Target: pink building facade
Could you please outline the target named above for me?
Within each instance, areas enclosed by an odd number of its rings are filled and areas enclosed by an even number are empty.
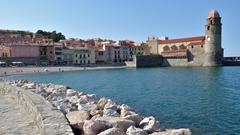
[[[39,52],[40,54],[39,50],[39,46],[23,45],[13,45],[8,47],[12,48],[11,49],[11,53],[10,57],[38,57],[40,56]]]

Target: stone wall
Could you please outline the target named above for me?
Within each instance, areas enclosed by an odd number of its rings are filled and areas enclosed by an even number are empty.
[[[189,52],[188,53],[189,65],[192,66],[202,66],[204,62],[205,55],[204,48],[203,49],[204,45],[194,45],[192,46],[188,46],[188,48],[187,48]]]
[[[189,46],[187,47],[188,51],[188,53],[187,58],[163,58],[163,61],[162,66],[167,66],[180,67],[178,66],[182,67],[199,66],[203,66],[205,55],[203,45],[195,45],[193,46]]]
[[[157,67],[161,66],[162,62],[162,56],[158,55],[147,55],[143,56],[137,56],[135,62],[136,60],[136,67]]]
[[[18,104],[29,113],[34,120],[36,125],[38,129],[38,134],[43,135],[54,135],[58,134],[65,135],[73,135],[72,130],[67,120],[63,114],[42,97],[41,96],[34,93],[29,90],[23,90],[23,89],[19,87],[15,87],[7,84],[2,81],[1,83],[0,81],[0,95],[4,95],[13,98],[16,102]]]
[[[171,66],[176,67],[181,66],[185,67],[183,66],[188,66],[189,62],[188,64],[188,59],[186,58],[163,58],[163,61],[162,66]]]

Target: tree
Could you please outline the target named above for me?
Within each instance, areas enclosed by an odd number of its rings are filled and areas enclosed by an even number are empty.
[[[54,42],[58,42],[60,40],[64,40],[65,38],[65,37],[61,32],[57,33],[56,31],[49,32],[41,30],[39,30],[35,33],[38,34],[40,34],[47,37],[48,38],[52,39]]]
[[[144,52],[142,51],[136,50],[134,53],[134,55],[139,56],[143,56],[144,54]]]

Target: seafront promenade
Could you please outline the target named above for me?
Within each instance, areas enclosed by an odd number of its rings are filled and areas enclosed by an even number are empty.
[[[128,68],[125,66],[104,66],[86,67],[68,66],[54,66],[40,67],[32,66],[29,66],[25,67],[0,67],[0,77],[4,76],[15,75],[28,74],[32,74],[48,72],[61,72],[76,71],[93,70],[98,70],[113,69],[117,69]]]
[[[21,109],[21,106],[15,103],[17,102],[12,99],[12,98],[5,96],[0,95],[0,120],[1,118],[0,127],[0,133],[3,134],[33,134],[31,135],[37,134],[37,129],[36,125],[33,124],[34,122],[29,115],[25,115],[29,113],[23,109]]]
[[[0,80],[0,119],[1,117],[0,126],[0,134],[3,135],[54,135],[58,134],[67,135],[73,135],[72,130],[68,122],[65,118],[65,116],[41,96],[30,91],[28,91],[10,84],[4,81]]]

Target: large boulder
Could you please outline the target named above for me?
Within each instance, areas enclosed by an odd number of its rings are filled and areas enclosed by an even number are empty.
[[[180,128],[182,129],[168,129],[165,131],[161,132],[157,132],[150,134],[153,135],[191,135],[191,134],[190,130],[185,128]]]
[[[126,110],[120,110],[120,117],[127,117],[125,116],[136,114],[135,112]]]
[[[104,98],[103,98],[99,99],[99,100],[97,104],[100,109],[104,109],[104,106],[108,103],[108,99]]]
[[[118,117],[100,117],[95,119],[96,120],[103,121],[113,126],[114,127],[115,127],[119,128],[125,132],[126,132],[127,128],[129,128],[131,126],[135,126],[135,122],[134,122],[130,120],[125,119]]]
[[[16,84],[16,86],[21,87],[25,84],[29,83],[28,82],[27,80],[20,80],[15,82]]]
[[[73,130],[73,131],[76,135],[83,134],[83,129],[84,121],[82,121],[76,124],[71,124],[71,126]]]
[[[132,111],[134,110],[128,106],[129,105],[123,104],[120,106],[120,117],[125,117],[129,115],[135,114],[136,113]]]
[[[134,121],[136,126],[138,126],[143,119],[139,114],[131,114],[133,115],[128,115],[123,118]]]
[[[82,110],[90,112],[92,110],[96,110],[97,109],[97,105],[93,104],[79,104],[78,102],[77,107],[78,105],[78,110]]]
[[[90,119],[90,115],[89,112],[85,111],[81,111],[83,110],[79,111],[71,111],[68,113],[66,115],[67,118],[71,125],[72,124],[76,124],[81,122],[85,120],[89,120]]]
[[[35,89],[36,88],[36,84],[34,83],[24,83],[26,84],[22,85],[22,88],[27,89]]]
[[[72,111],[72,105],[69,103],[62,102],[56,101],[51,101],[52,105],[56,106],[58,110],[60,110],[62,113],[67,114],[71,109]]]
[[[116,110],[110,109],[104,109],[103,112],[103,116],[108,116],[119,117],[120,116],[118,112]]]
[[[77,94],[77,92],[73,89],[67,89],[66,92],[66,96],[73,96]]]
[[[117,111],[118,107],[116,103],[113,102],[109,99],[107,103],[105,104],[104,109],[104,110],[111,109]]]
[[[60,101],[64,99],[65,97],[65,95],[63,95],[55,93],[53,93],[49,94],[46,98],[47,100],[51,102],[52,101]]]
[[[160,124],[159,123],[154,117],[150,116],[151,117],[147,117],[142,120],[139,125],[141,128],[149,133],[156,132],[160,131]]]
[[[148,135],[148,133],[142,129],[134,127],[135,126],[131,126],[127,129],[126,134],[129,135]]]
[[[54,91],[54,87],[47,87],[47,85],[44,89],[47,91],[45,92],[52,93]]]
[[[66,95],[66,91],[68,87],[63,85],[62,85],[48,84],[50,85],[46,86],[45,90],[49,93],[53,93],[59,95],[64,95],[65,96]]]
[[[83,126],[84,135],[95,135],[109,128],[109,127],[104,121],[92,120],[86,120]]]
[[[77,104],[79,101],[79,99],[77,95],[75,95],[68,98],[68,99],[70,103]]]
[[[91,110],[90,112],[91,116],[99,115],[102,116],[103,115],[103,111],[98,109],[94,109],[96,110]]]
[[[96,115],[91,118],[91,120],[95,120],[100,117],[103,117],[99,114]]]
[[[97,135],[126,135],[125,132],[124,133],[121,129],[113,127],[113,128],[108,129],[104,131]]]
[[[80,104],[86,104],[91,102],[94,103],[96,102],[96,97],[92,94],[88,94],[90,95],[84,95],[80,96],[79,101]]]
[[[127,105],[126,104],[122,104],[120,107],[121,110],[132,111],[134,110]]]
[[[49,94],[49,93],[45,91],[44,87],[40,85],[37,85],[36,89],[31,90],[33,91],[33,92],[38,94],[44,97],[45,98],[50,95]]]

